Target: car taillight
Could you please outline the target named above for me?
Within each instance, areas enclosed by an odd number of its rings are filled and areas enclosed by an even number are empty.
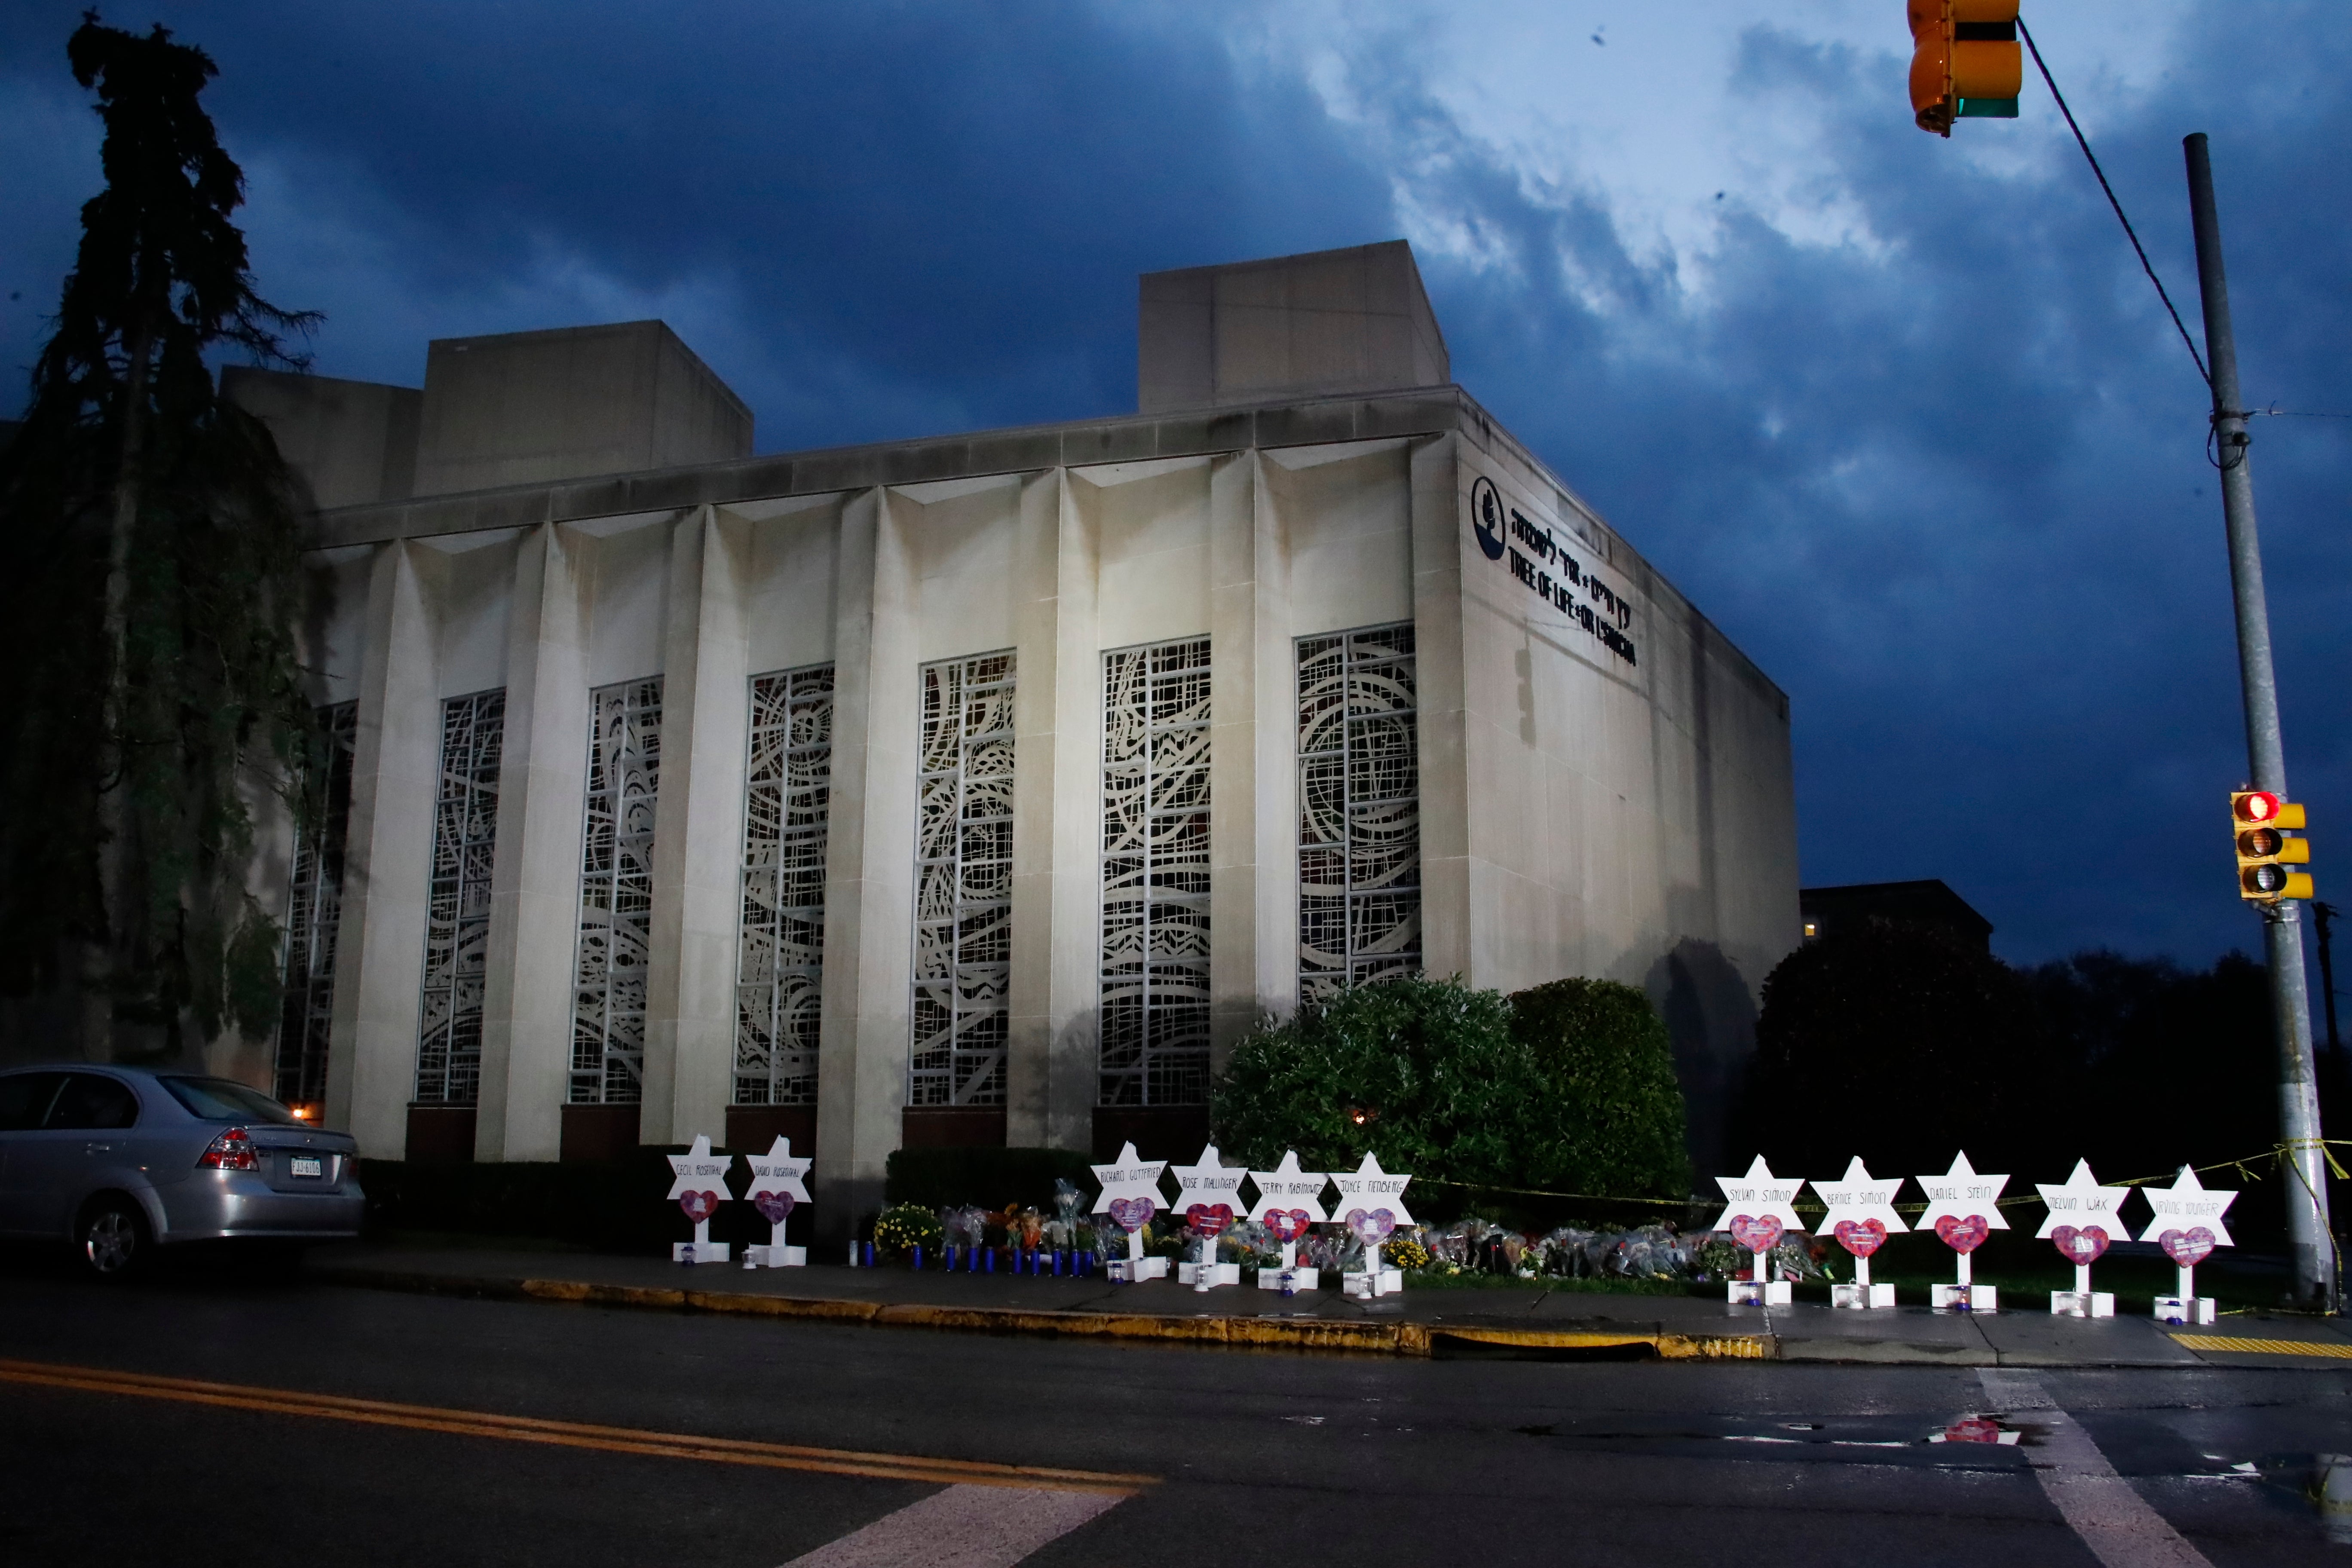
[[[246,1130],[233,1127],[216,1137],[200,1158],[199,1168],[251,1172],[260,1169],[259,1158]]]

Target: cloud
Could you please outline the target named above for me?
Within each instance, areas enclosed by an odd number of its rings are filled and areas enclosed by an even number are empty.
[[[1812,226],[1729,201],[1706,247],[1634,250],[1596,182],[1547,184],[1507,148],[1474,135],[1409,72],[1373,68],[1355,79],[1349,111],[1387,137],[1422,243],[1459,376],[1579,487],[1793,694],[1808,881],[1945,877],[1989,910],[2008,952],[2033,958],[2096,941],[2200,955],[2257,938],[2232,893],[2220,798],[2244,773],[2228,584],[2211,474],[2202,457],[2204,390],[2073,145],[2042,134],[2042,155],[1970,159],[1908,128],[1898,63],[1886,54],[1753,26],[1742,34],[1730,90],[1750,119],[1814,121],[1803,182],[1843,223]],[[2343,144],[2345,99],[2315,89],[2352,44],[2330,13],[2283,6],[2289,26],[2186,37],[2165,94],[2094,117],[2105,155],[2195,321],[2177,136],[2189,125],[2219,126],[2232,252],[2263,259],[2236,272],[2248,382],[2338,406],[2347,395],[2326,362],[2346,347],[2342,171],[2315,167],[2311,149]],[[2295,784],[2322,816],[2348,792],[2340,513],[2347,430],[2264,431],[2262,489]],[[2014,136],[2026,123],[1963,126],[1962,135]]]

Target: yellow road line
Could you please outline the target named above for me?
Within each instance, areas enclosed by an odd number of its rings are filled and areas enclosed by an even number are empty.
[[[851,1451],[560,1421],[38,1363],[0,1360],[2,1382],[595,1450],[949,1485],[977,1485],[1031,1490],[1079,1491],[1124,1496],[1156,1483],[1157,1477]]]
[[[2218,1335],[2176,1334],[2170,1336],[2179,1344],[2193,1351],[2352,1359],[2352,1343],[2261,1339]]]

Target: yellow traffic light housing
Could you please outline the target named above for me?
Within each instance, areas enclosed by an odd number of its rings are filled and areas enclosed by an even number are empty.
[[[2242,900],[2268,904],[2292,900],[2312,900],[2315,885],[2309,875],[2286,869],[2289,866],[2308,865],[2311,858],[2308,838],[2287,837],[2287,831],[2304,829],[2307,816],[2302,805],[2286,802],[2270,791],[2233,791],[2231,801]]]
[[[1915,119],[1921,129],[1948,137],[1954,119],[1968,117],[2016,118],[2022,82],[2022,56],[2018,38],[2019,0],[1906,0],[1906,17],[1916,46],[1908,81]]]

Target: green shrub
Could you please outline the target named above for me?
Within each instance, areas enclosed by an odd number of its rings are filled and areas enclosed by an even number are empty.
[[[1238,1044],[1213,1095],[1213,1124],[1224,1154],[1265,1167],[1296,1148],[1306,1169],[1352,1170],[1370,1151],[1389,1169],[1471,1187],[1516,1187],[1612,1196],[1680,1196],[1689,1190],[1682,1100],[1664,1030],[1640,991],[1609,982],[1566,980],[1506,998],[1497,993],[1415,976],[1349,988]]]
[[[1429,1177],[1477,1184],[1525,1184],[1531,1147],[1540,1142],[1541,1089],[1530,1053],[1511,1034],[1508,1007],[1498,992],[1473,990],[1459,982],[1409,977],[1348,988],[1240,1041],[1213,1094],[1211,1120],[1225,1156],[1266,1168],[1293,1148],[1306,1169],[1352,1170],[1370,1152],[1388,1168]]]
[[[1678,1196],[1689,1191],[1691,1176],[1685,1140],[1685,1101],[1675,1075],[1669,1036],[1643,991],[1608,980],[1563,979],[1510,995],[1512,1031],[1534,1056],[1560,1129],[1547,1180],[1540,1184],[1555,1191],[1612,1196]]]

